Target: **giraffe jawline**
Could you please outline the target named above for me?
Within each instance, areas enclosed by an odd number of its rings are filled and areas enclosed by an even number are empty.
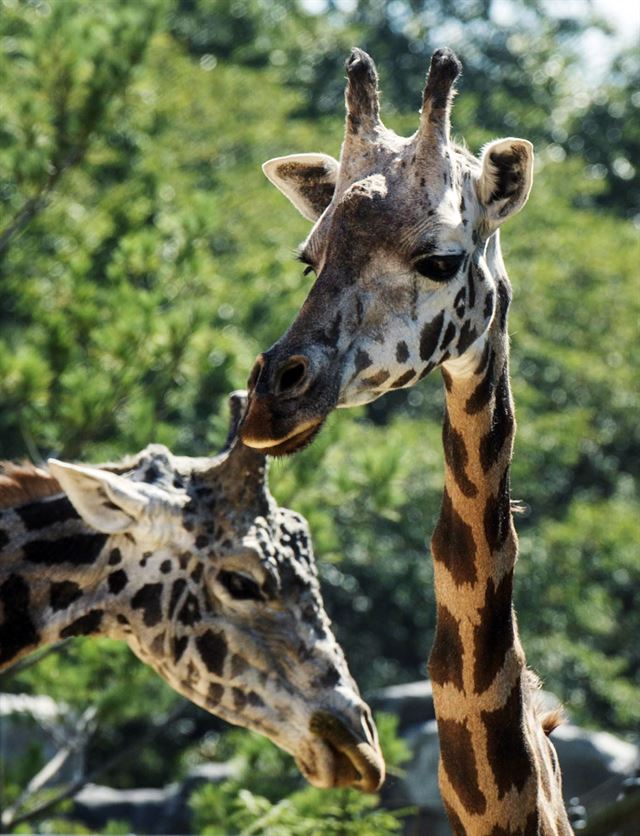
[[[319,419],[317,423],[307,427],[300,432],[290,436],[283,441],[262,449],[264,453],[271,457],[279,458],[299,452],[310,444],[320,431],[324,423],[324,419]]]

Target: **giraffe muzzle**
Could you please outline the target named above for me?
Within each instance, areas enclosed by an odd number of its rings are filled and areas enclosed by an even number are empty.
[[[240,429],[241,440],[246,446],[260,450],[265,454],[276,457],[288,455],[299,451],[310,444],[320,430],[327,416],[337,402],[337,387],[335,379],[329,379],[318,360],[314,363],[309,356],[301,353],[274,353],[270,351],[258,356],[248,382],[249,396],[248,407]]]
[[[364,718],[362,723],[363,731],[358,734],[351,729],[349,724],[335,714],[325,711],[315,711],[310,720],[310,731],[322,740],[325,745],[330,749],[333,756],[333,786],[338,787],[351,787],[367,793],[373,793],[379,790],[385,780],[385,763],[372,724]]]

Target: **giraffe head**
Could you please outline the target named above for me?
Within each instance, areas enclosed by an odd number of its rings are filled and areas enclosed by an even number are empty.
[[[510,294],[506,278],[502,280],[497,231],[502,222],[525,204],[532,183],[533,151],[528,140],[505,138],[487,144],[479,159],[450,141],[450,113],[454,83],[462,65],[448,48],[433,54],[423,97],[420,123],[415,135],[404,139],[385,127],[380,120],[376,69],[370,56],[355,48],[347,64],[346,131],[339,162],[325,154],[304,154],[272,159],[264,165],[265,174],[314,225],[299,251],[300,258],[317,277],[300,312],[283,337],[258,358],[251,376],[249,409],[241,431],[244,443],[276,456],[292,452],[309,443],[332,408],[365,404],[391,389],[411,386],[439,365],[470,369],[493,319],[500,295]]]
[[[107,566],[95,590],[93,629],[126,640],[137,655],[187,698],[230,722],[259,731],[294,756],[305,777],[318,787],[351,786],[367,791],[377,791],[384,777],[384,766],[370,710],[361,697],[333,633],[323,605],[307,522],[293,511],[278,507],[268,491],[264,456],[242,445],[235,433],[247,398],[232,397],[235,416],[226,449],[216,459],[179,457],[160,445],[151,445],[135,457],[115,465],[89,467],[50,461],[48,465],[82,520],[104,537],[99,559]]]

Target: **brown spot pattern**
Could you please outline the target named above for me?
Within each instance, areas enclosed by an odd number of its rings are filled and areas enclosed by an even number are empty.
[[[221,684],[217,683],[211,683],[209,687],[207,698],[207,704],[211,707],[217,706],[220,702],[223,696],[224,692],[224,688]]]
[[[79,599],[82,595],[82,591],[77,583],[69,581],[64,581],[59,583],[52,583],[50,587],[50,606],[55,611],[63,610],[68,608],[70,604]]]
[[[487,407],[490,401],[494,391],[494,367],[495,355],[491,351],[485,374],[483,378],[467,401],[465,406],[465,410],[469,415],[473,415],[477,414]]]
[[[409,356],[409,352],[407,344],[405,341],[398,341],[396,348],[396,358],[399,363],[403,363],[406,362]]]
[[[513,611],[512,607],[513,571],[511,571],[495,586],[493,579],[488,579],[483,608],[479,610],[480,623],[474,627],[474,645],[475,649],[474,670],[474,686],[476,694],[481,694],[489,688],[504,664],[507,652],[512,648],[515,640]]]
[[[465,723],[452,720],[438,719],[439,739],[442,763],[452,786],[466,810],[472,814],[483,814],[486,810],[486,799],[479,786],[475,757],[470,733]]]
[[[367,378],[363,378],[362,383],[369,386],[378,386],[385,382],[390,376],[390,373],[386,370],[381,370],[373,375]]]
[[[442,310],[434,319],[424,325],[422,329],[420,341],[420,358],[424,361],[430,361],[438,344],[444,319],[444,313]]]
[[[164,644],[166,633],[163,631],[155,637],[152,642],[150,649],[152,654],[156,656],[164,656]]]
[[[179,578],[173,583],[168,612],[168,617],[172,619],[176,607],[186,586],[186,582],[183,578]]]
[[[197,598],[191,593],[189,593],[176,619],[186,626],[191,626],[201,620],[201,614]]]
[[[80,533],[53,540],[33,540],[24,544],[23,553],[25,559],[36,564],[52,565],[66,562],[75,565],[92,564],[100,554],[107,539],[107,534],[84,534]]]
[[[237,712],[242,712],[245,707],[247,702],[247,698],[243,691],[238,688],[234,687],[232,690],[232,695],[234,706]]]
[[[241,674],[249,667],[248,662],[244,658],[237,654],[233,654],[231,660],[230,678],[233,678]]]
[[[0,664],[10,661],[21,651],[26,648],[37,644],[39,640],[39,635],[31,618],[29,610],[30,604],[30,593],[28,584],[22,577],[16,574],[11,574],[7,580],[0,586],[0,602],[3,607],[4,617],[0,627]]]
[[[112,573],[108,576],[108,586],[111,594],[118,594],[126,586],[128,578],[126,573],[123,569]]]
[[[173,647],[173,653],[174,663],[178,663],[185,651],[188,643],[188,636],[182,636],[174,640]]]
[[[503,333],[506,329],[508,312],[511,300],[511,293],[510,289],[504,280],[499,280],[497,286],[497,290],[500,309],[500,328]]]
[[[206,632],[196,638],[195,642],[202,659],[209,672],[221,677],[223,673],[224,662],[227,654],[227,643],[223,634],[215,632],[211,630],[207,630]]]
[[[120,549],[114,548],[110,553],[109,559],[108,561],[109,565],[117,565],[122,559],[122,555]]]
[[[135,595],[132,599],[131,605],[134,610],[141,609],[143,612],[143,620],[145,625],[149,627],[158,624],[162,617],[161,606],[161,597],[163,588],[163,584],[145,584]]]
[[[435,560],[444,564],[450,572],[456,585],[460,586],[465,583],[475,583],[477,579],[475,563],[476,547],[471,528],[461,517],[453,506],[449,493],[445,488],[441,512],[432,540],[432,553]]]
[[[435,638],[429,661],[429,673],[432,681],[441,686],[448,682],[452,683],[458,690],[463,691],[463,658],[464,650],[459,630],[458,621],[446,607],[438,604],[436,632]]]
[[[443,443],[446,463],[453,476],[458,487],[466,498],[474,498],[478,492],[477,488],[467,475],[466,468],[469,458],[463,436],[452,427],[447,409],[445,411],[443,426]]]
[[[492,711],[482,711],[481,716],[486,728],[487,742],[487,753],[498,791],[498,798],[502,799],[513,786],[520,793],[532,773],[531,756],[522,729],[523,723],[522,686],[519,678],[503,707]]]
[[[391,383],[390,388],[394,389],[399,388],[405,385],[414,378],[416,373],[414,369],[410,369],[402,374],[395,380]]]
[[[103,616],[103,610],[92,610],[79,618],[59,632],[62,639],[74,636],[89,635],[95,633],[99,630]]]
[[[44,529],[56,523],[78,518],[78,513],[65,495],[54,499],[50,499],[46,502],[39,501],[27,504],[15,510],[27,530],[32,530]]]
[[[469,308],[473,308],[475,305],[476,292],[475,285],[476,281],[482,281],[482,274],[476,264],[472,263],[468,271],[468,304]]]
[[[446,349],[453,339],[456,333],[456,328],[453,322],[450,322],[445,330],[442,340],[440,344],[440,350]]]
[[[493,314],[494,298],[494,294],[493,290],[488,290],[487,294],[485,298],[485,302],[483,312],[485,319],[489,319]]]
[[[493,553],[499,550],[504,544],[511,528],[512,515],[511,510],[509,469],[507,466],[500,483],[497,496],[490,495],[486,502],[484,516],[484,529],[488,546]]]
[[[467,349],[476,339],[478,335],[474,327],[472,326],[470,321],[466,321],[462,327],[457,345],[458,354],[463,354]]]
[[[483,469],[486,473],[496,462],[507,439],[511,436],[514,426],[514,418],[510,398],[507,363],[505,363],[495,391],[495,400],[490,429],[482,438],[480,444],[480,459]]]

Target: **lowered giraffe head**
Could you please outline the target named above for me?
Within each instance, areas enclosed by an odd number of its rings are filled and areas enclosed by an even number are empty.
[[[245,447],[237,437],[237,426],[247,400],[237,395],[232,400],[234,418],[226,448],[216,459],[175,456],[164,446],[153,445],[121,463],[94,467],[49,461],[49,474],[12,468],[0,480],[0,546],[0,667],[43,644],[76,635],[101,634],[126,640],[135,653],[188,699],[226,720],[262,733],[293,755],[306,778],[318,787],[349,786],[375,792],[384,779],[384,766],[370,710],[362,700],[324,609],[308,527],[301,515],[277,505],[268,490],[264,455]]]
[[[479,159],[450,140],[450,113],[454,84],[462,65],[449,49],[439,49],[433,56],[423,96],[420,124],[414,136],[401,138],[380,121],[376,70],[371,57],[355,48],[347,62],[346,127],[340,161],[323,154],[302,154],[272,159],[264,165],[265,174],[314,225],[298,254],[317,278],[300,312],[283,337],[258,358],[251,376],[249,408],[241,432],[244,443],[274,455],[290,453],[309,443],[333,408],[363,404],[392,389],[412,386],[438,365],[459,373],[472,369],[502,296],[506,304],[510,291],[502,266],[497,231],[502,222],[525,204],[532,182],[533,148],[525,139],[505,138],[487,144]]]

